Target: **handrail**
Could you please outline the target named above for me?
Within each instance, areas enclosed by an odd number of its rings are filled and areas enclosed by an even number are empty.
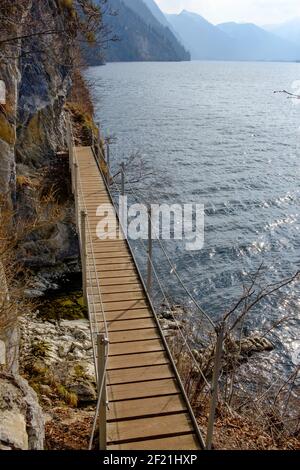
[[[144,280],[137,263],[136,257],[131,248],[128,242],[128,247],[134,261],[139,277],[142,284],[150,306],[154,315],[154,318],[167,354],[173,367],[175,375],[184,398],[186,403],[191,420],[193,422],[194,426],[201,448],[205,450],[205,443],[202,434],[200,430],[192,408],[185,389],[175,363],[168,344],[163,331],[154,306],[151,298],[148,291]],[[101,167],[97,159],[94,149],[92,149],[94,154],[95,159],[98,165],[98,168],[102,176],[113,205],[115,210],[117,216],[117,209],[110,190],[106,180],[103,175]],[[119,220],[120,225],[124,232],[121,221]]]
[[[106,377],[109,352],[109,333],[103,303],[101,290],[97,273],[90,223],[88,217],[79,218],[79,214],[82,212],[87,215],[87,209],[83,195],[82,181],[80,175],[80,170],[77,163],[78,159],[70,121],[68,119],[67,124],[67,133],[72,179],[72,186],[75,199],[75,215],[80,247],[82,264],[87,263],[88,253],[83,254],[89,245],[90,248],[92,261],[92,266],[87,264],[83,267],[83,272],[89,276],[89,288],[92,292],[89,296],[87,285],[84,295],[87,301],[94,363],[96,381],[98,384],[98,399],[89,446],[91,450],[98,417],[101,400],[104,392],[105,400],[105,405],[108,406],[108,402],[106,398]],[[98,321],[96,317],[96,304],[93,293],[93,280],[91,267],[92,267],[97,286],[96,287],[98,295],[107,342],[107,346],[105,352],[105,364],[100,383],[99,368],[99,351],[97,341],[99,336]],[[83,240],[82,241],[83,230],[88,237],[85,241],[87,246],[82,246]],[[79,226],[79,220],[84,220],[84,227]],[[94,325],[92,323],[92,316]]]
[[[187,395],[171,353],[167,342],[165,338],[151,298],[139,269],[136,257],[128,242],[128,245],[148,299],[154,313],[155,319],[162,336],[163,341],[171,361],[174,367],[175,373],[184,397],[185,397],[192,420],[198,433],[199,441],[203,449],[211,450],[215,413],[217,404],[218,390],[218,384],[220,372],[220,366],[223,347],[224,328],[224,324],[215,324],[189,291],[181,279],[175,267],[155,231],[156,240],[158,241],[171,267],[171,272],[173,272],[187,294],[212,327],[216,337],[216,346],[214,370],[214,374],[212,383],[210,385],[203,372],[174,316],[169,302],[166,296],[162,291],[164,297],[167,301],[172,317],[175,322],[176,327],[184,341],[184,343],[193,362],[208,388],[211,398],[210,408],[207,431],[206,442],[204,442],[202,435],[200,431]],[[120,191],[119,186],[115,180],[114,176],[109,175],[105,182],[109,195],[117,213],[116,205],[109,186],[106,182],[111,180],[116,187],[118,193],[124,195],[124,180],[122,184],[123,191]],[[143,245],[156,277],[159,285],[161,286],[156,270],[144,244]],[[99,163],[95,152],[93,148],[94,156],[98,165],[98,169],[102,173],[101,165]],[[140,199],[133,194],[136,200],[140,203]],[[124,165],[120,173],[124,173]],[[149,212],[147,217],[150,218]]]
[[[140,240],[139,240],[141,244],[151,265],[154,274],[164,299],[166,302],[175,325],[177,330],[182,338],[184,343],[193,362],[209,389],[211,390],[211,386],[207,380],[201,368],[186,339],[172,311],[171,305],[163,287],[161,278],[160,279],[155,266],[152,259],[148,253],[145,244],[141,238]],[[117,182],[113,181],[118,190]]]
[[[214,329],[215,331],[217,326],[210,317],[204,310],[200,305],[199,303],[190,292],[182,280],[177,270],[175,265],[172,261],[165,248],[159,236],[158,235],[156,229],[155,231],[155,239],[159,244],[171,268],[171,272],[175,275],[181,285],[196,307],[199,311],[206,319]],[[129,181],[128,180],[129,187],[130,185],[130,190],[134,197],[136,198],[136,192]],[[148,218],[150,218],[150,216],[148,213]]]

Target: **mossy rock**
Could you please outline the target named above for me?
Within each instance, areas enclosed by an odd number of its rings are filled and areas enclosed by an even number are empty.
[[[59,3],[62,8],[69,9],[73,8],[73,0],[60,0]]]
[[[70,102],[67,104],[67,108],[71,113],[72,117],[77,136],[83,144],[91,145],[91,141],[92,135],[97,139],[98,133],[98,129],[94,121],[92,116],[87,112],[83,110],[81,106],[76,103]]]
[[[40,118],[39,113],[36,113],[30,120],[28,124],[28,135],[29,135],[32,142],[36,144],[42,140],[41,128],[40,123]]]
[[[45,300],[39,307],[39,316],[46,320],[72,320],[83,319],[87,318],[87,309],[85,305],[82,292],[76,292],[74,293],[69,293],[68,295],[64,295],[51,299]]]
[[[14,128],[3,115],[0,114],[0,139],[10,145],[13,145],[15,141],[15,132]]]
[[[76,394],[72,391],[68,390],[67,385],[61,382],[55,375],[54,371],[48,367],[44,365],[42,359],[38,359],[29,363],[28,363],[25,369],[25,376],[29,382],[30,386],[34,389],[42,403],[42,396],[45,395],[45,387],[47,387],[47,395],[51,396],[52,400],[56,401],[58,400],[63,404],[76,408],[78,404],[78,398]]]

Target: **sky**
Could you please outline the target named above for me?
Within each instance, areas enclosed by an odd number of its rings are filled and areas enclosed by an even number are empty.
[[[169,13],[179,13],[184,9],[198,13],[205,17],[209,21],[215,24],[228,21],[245,22],[252,22],[261,25],[280,23],[300,16],[300,0],[155,0],[156,2],[163,11]]]

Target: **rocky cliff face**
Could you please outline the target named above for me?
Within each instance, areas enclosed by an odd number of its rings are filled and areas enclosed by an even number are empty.
[[[71,83],[70,74],[70,59],[68,49],[64,47],[63,37],[57,34],[42,35],[18,41],[18,48],[15,43],[11,48],[6,47],[3,54],[4,58],[0,65],[0,79],[4,81],[7,89],[7,100],[0,110],[0,193],[4,194],[6,201],[25,219],[36,217],[36,208],[39,189],[45,183],[41,179],[46,178],[49,187],[64,186],[64,200],[60,202],[60,220],[49,221],[49,225],[29,236],[23,245],[20,255],[26,266],[48,279],[56,279],[71,271],[79,271],[77,240],[73,217],[73,203],[69,186],[68,163],[56,155],[66,147],[65,136],[65,113],[64,108]],[[64,16],[61,12],[61,2],[54,0],[47,0],[43,2],[24,1],[20,23],[24,27],[15,27],[14,34],[20,36],[27,34],[25,18],[30,18],[30,23],[42,25],[50,31],[63,31]],[[54,181],[59,174],[60,182]],[[46,281],[44,288],[49,285]],[[41,278],[39,284],[41,290]]]
[[[17,220],[23,218],[26,222],[37,218],[37,208],[41,198],[45,196],[42,191],[43,184],[46,180],[49,188],[58,184],[54,177],[59,174],[59,185],[64,187],[64,196],[54,202],[59,205],[59,218],[50,220],[47,225],[47,215],[49,208],[45,208],[43,216],[45,223],[42,228],[31,232],[22,243],[19,250],[19,257],[36,277],[36,282],[32,287],[31,294],[41,293],[59,279],[71,271],[79,271],[78,245],[74,226],[73,203],[68,184],[67,160],[62,163],[62,157],[57,154],[65,148],[65,117],[64,104],[71,84],[68,51],[64,46],[63,38],[56,34],[48,34],[24,40],[20,39],[8,46],[0,47],[0,80],[4,81],[6,88],[6,103],[0,106],[0,210],[9,208]],[[44,431],[43,415],[38,403],[36,394],[18,374],[19,346],[19,328],[17,322],[4,326],[0,323],[0,448],[21,449],[39,449],[43,447]],[[0,6],[2,16],[11,11],[14,22],[1,23],[1,32],[11,37],[19,37],[29,33],[28,29],[30,24],[38,24],[40,30],[62,30],[64,18],[61,8],[61,2],[54,0],[13,2],[4,0]]]
[[[43,36],[35,36],[30,39],[26,39],[21,42],[21,47],[29,52],[22,56],[20,60],[20,81],[18,93],[16,160],[18,164],[23,164],[31,168],[39,168],[44,166],[55,156],[57,151],[62,149],[65,144],[65,134],[64,105],[71,82],[68,64],[70,63],[69,50],[65,48],[63,38],[58,34],[51,34]],[[47,22],[47,31],[64,31],[64,16],[58,12],[58,1],[48,0],[42,2],[33,2],[30,13],[31,21],[41,24]]]
[[[19,68],[18,56],[15,52],[15,47],[10,47],[6,46],[5,52],[6,59],[1,57],[0,68],[0,79],[4,82],[6,90],[6,103],[0,106],[0,191],[4,196],[10,206],[15,193],[16,173],[15,151],[16,139],[17,110],[18,108],[18,92],[21,76]],[[13,31],[17,37],[20,33],[20,28],[15,27]]]
[[[43,449],[44,435],[44,420],[41,408],[38,403],[36,394],[24,379],[17,375],[13,375],[5,372],[0,372],[0,450],[39,450]]]
[[[48,180],[48,185],[53,187],[55,192],[59,191],[64,185],[64,194],[63,201],[59,200],[61,213],[58,221],[49,221],[49,225],[28,238],[23,246],[22,256],[25,263],[30,268],[43,274],[48,280],[52,278],[56,279],[70,271],[79,270],[78,259],[78,247],[73,215],[73,202],[69,185],[68,163],[57,156],[58,152],[66,148],[65,134],[66,124],[66,118],[64,109],[67,95],[71,86],[69,49],[65,47],[63,37],[56,35],[46,35],[42,37],[34,37],[26,42],[26,49],[34,52],[34,61],[31,54],[23,56],[20,61],[20,80],[18,93],[17,124],[15,156],[17,180],[24,175],[29,179],[29,184],[18,186],[19,192],[17,199],[18,207],[26,217],[32,208],[30,202],[36,186],[30,186],[30,181],[38,174],[38,178],[42,176]],[[34,2],[31,8],[31,18],[38,23],[47,21],[47,29],[60,31],[64,29],[64,17],[57,5],[61,3],[54,0],[48,0],[44,2]],[[60,181],[55,180],[56,175]]]

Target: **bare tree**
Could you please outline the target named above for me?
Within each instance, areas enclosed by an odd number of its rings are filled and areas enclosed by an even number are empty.
[[[299,410],[300,399],[299,382],[299,366],[294,367],[288,376],[277,373],[278,364],[274,364],[269,376],[263,377],[258,367],[247,367],[250,360],[255,364],[259,364],[259,354],[273,349],[272,334],[283,325],[295,318],[294,314],[286,314],[272,322],[259,331],[245,330],[244,325],[264,302],[276,296],[285,297],[285,289],[296,285],[300,278],[300,271],[278,282],[266,283],[264,266],[260,265],[255,272],[247,276],[242,287],[242,295],[220,318],[226,324],[223,347],[217,420],[219,425],[215,429],[225,435],[229,429],[236,428],[240,436],[236,441],[236,448],[247,448],[247,429],[252,426],[251,443],[250,448],[296,448],[299,444],[300,417]],[[216,347],[216,336],[208,324],[193,317],[192,323],[186,320],[186,313],[182,312],[178,318],[178,328],[174,328],[168,336],[168,340],[186,389],[197,416],[204,428],[207,424],[208,406],[211,391],[210,386],[213,372]],[[195,358],[191,360],[190,352],[186,349],[187,342]],[[196,365],[194,359],[198,360]]]
[[[115,14],[109,10],[108,0],[100,0],[97,4],[92,0],[54,0],[56,8],[55,18],[53,8],[45,8],[44,2],[31,4],[30,0],[20,1],[2,0],[0,7],[0,57],[2,61],[29,55],[44,54],[53,58],[58,62],[63,60],[64,65],[73,67],[78,64],[76,51],[86,45],[99,49],[110,39],[114,39],[111,34],[103,19],[105,15]],[[68,53],[61,56],[59,49],[49,48],[49,41],[57,36],[61,38],[64,48]]]

